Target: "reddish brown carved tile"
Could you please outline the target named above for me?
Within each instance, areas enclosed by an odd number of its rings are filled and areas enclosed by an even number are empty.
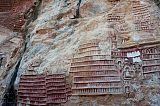
[[[116,70],[113,59],[107,59],[107,55],[104,55],[98,47],[99,46],[99,40],[98,40],[91,42],[80,45],[79,50],[77,57],[73,58],[72,61],[70,69],[70,73],[73,77],[72,94],[73,95],[96,95],[115,94],[121,94],[122,92],[122,85],[119,72]]]
[[[67,82],[66,81],[66,76],[63,74],[56,74],[48,75],[42,74],[40,75],[22,75],[20,79],[19,87],[18,92],[18,103],[22,104],[37,105],[41,106],[44,105],[52,104],[63,103],[67,102],[69,96],[71,96],[71,87],[69,83]]]

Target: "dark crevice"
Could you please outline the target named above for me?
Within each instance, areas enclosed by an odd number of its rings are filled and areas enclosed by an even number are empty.
[[[0,57],[0,68],[2,65],[3,57]]]
[[[2,106],[17,106],[17,92],[14,87],[14,84],[16,79],[20,64],[21,64],[21,62],[23,55],[22,56],[15,67],[13,74],[11,76],[10,82],[7,89],[6,90],[3,97],[3,102]],[[23,54],[24,54],[26,50],[27,42],[26,42],[23,49]]]
[[[77,3],[76,15],[75,14],[74,19],[76,18],[80,18],[80,10],[81,0],[79,0],[78,5]]]
[[[17,63],[15,67],[14,71],[11,76],[10,82],[5,92],[3,97],[3,101],[2,106],[17,106],[17,92],[15,88],[14,89],[14,84],[16,80],[17,75],[21,62],[24,52],[25,53],[27,45],[27,40],[26,40],[27,38],[25,37],[26,43],[25,41],[24,47],[22,53],[23,53],[21,57]],[[32,18],[33,20],[33,21],[37,19],[38,17],[38,11],[40,7],[40,5],[42,2],[42,0],[39,0],[39,5],[38,3],[37,7],[33,8],[36,10],[34,10],[34,14]],[[26,30],[25,34],[26,36],[27,29]]]
[[[42,4],[42,0],[39,0],[39,2],[38,5],[37,5],[37,2],[35,2],[35,5],[36,7],[35,7],[35,9],[34,9],[34,17],[33,17],[33,21],[35,21],[38,18],[38,15],[39,15],[40,5]],[[37,6],[36,6],[37,5]]]
[[[16,94],[16,90],[14,88],[14,83],[16,79],[18,70],[21,62],[21,59],[20,59],[15,68],[14,72],[12,76],[11,81],[8,87],[8,88],[5,93],[2,106],[16,106],[17,100]]]
[[[10,82],[7,89],[6,90],[3,97],[3,102],[2,106],[16,106],[17,104],[17,93],[14,87],[14,85],[17,75],[20,64],[22,59],[23,55],[22,56],[15,67],[13,74],[11,76]],[[27,42],[26,42],[23,49],[23,54],[24,54],[26,50]]]

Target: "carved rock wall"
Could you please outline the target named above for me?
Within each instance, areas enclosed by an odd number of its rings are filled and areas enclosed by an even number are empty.
[[[52,74],[64,72],[69,78],[69,82],[72,83],[72,96],[67,102],[61,105],[68,106],[88,106],[125,105],[131,105],[135,106],[144,105],[159,105],[159,87],[160,89],[159,80],[159,63],[153,64],[154,67],[150,66],[146,67],[145,62],[145,58],[153,60],[159,55],[159,52],[153,52],[149,49],[149,52],[142,52],[146,49],[150,48],[160,48],[158,43],[160,39],[159,34],[159,11],[157,6],[149,0],[109,0],[102,0],[98,1],[88,0],[66,0],[62,1],[54,0],[47,0],[42,2],[41,11],[37,20],[32,23],[29,28],[29,32],[27,35],[29,39],[26,51],[23,56],[19,69],[15,84],[15,88],[17,88],[20,81],[20,76],[24,74],[28,74],[30,75],[43,73]],[[93,47],[90,47],[82,50],[83,46],[87,46],[94,39],[98,39],[101,41]],[[112,76],[118,78],[117,83],[112,80],[116,80],[109,77]],[[121,90],[114,89],[112,88],[119,86]],[[123,92],[119,94],[112,94],[119,91]],[[111,88],[107,92],[107,88]],[[159,58],[155,61],[158,62]],[[98,56],[92,56],[94,55],[100,55]],[[147,55],[153,55],[151,57]],[[155,71],[152,73],[149,71]],[[86,94],[92,94],[89,96]],[[102,72],[104,72],[102,77]],[[110,80],[113,81],[106,82]],[[84,61],[88,62],[83,63]]]
[[[123,1],[109,1],[101,0],[101,2],[96,1],[92,2],[88,0],[73,1],[75,0],[59,1],[50,0],[42,3],[41,12],[39,17],[32,25],[30,36],[30,40],[27,46],[27,51],[24,56],[20,67],[19,76],[22,74],[33,74],[46,72],[52,74],[62,72],[66,72],[69,77],[72,84],[72,96],[68,102],[62,105],[81,105],[79,106],[89,105],[93,106],[98,105],[155,105],[159,104],[159,79],[156,77],[160,74],[155,73],[151,74],[145,74],[144,71],[143,55],[141,52],[145,48],[156,45],[158,45],[159,37],[159,20],[158,16],[159,12],[158,8],[150,1],[137,1],[133,0]],[[112,81],[108,84],[107,82],[113,73],[118,76],[120,83]],[[93,39],[100,39],[100,42],[92,48],[93,47],[86,46],[92,44]],[[35,67],[31,65],[40,58],[41,62]],[[120,94],[115,94],[118,90],[112,88],[119,86],[121,86]],[[107,60],[111,60],[114,62],[114,66],[110,64],[107,67]],[[97,59],[102,59],[106,61],[105,65],[101,64]],[[15,86],[20,81],[18,76]],[[115,67],[115,73],[110,71],[114,67]],[[111,88],[107,92],[107,88]],[[100,74],[96,71],[102,72]],[[100,55],[98,56],[92,56],[94,55]],[[90,96],[92,95],[98,95],[96,96]],[[100,75],[104,72],[102,76]],[[152,75],[156,74],[156,76]]]
[[[18,92],[18,105],[34,105],[45,106],[50,104],[54,104],[65,103],[68,99],[71,93],[71,90],[70,86],[67,81],[65,74],[61,73],[57,73],[59,74],[45,75],[46,74],[35,75],[22,75],[21,78],[19,85]]]

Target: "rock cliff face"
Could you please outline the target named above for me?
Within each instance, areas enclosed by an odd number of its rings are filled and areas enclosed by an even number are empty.
[[[21,50],[16,54],[22,57],[14,85],[14,89],[18,90],[18,85],[20,80],[20,76],[25,74],[29,75],[42,74],[49,74],[64,73],[69,77],[69,81],[72,85],[72,93],[77,95],[72,95],[67,102],[61,105],[68,106],[72,105],[75,106],[91,106],[126,105],[141,106],[153,105],[157,106],[160,105],[160,85],[159,81],[160,75],[160,44],[159,46],[160,38],[160,23],[159,25],[160,12],[158,6],[150,0],[43,0],[40,9],[40,13],[37,19],[29,24],[26,24],[27,33],[26,33],[26,43],[27,41],[26,49],[23,56],[18,54],[22,50],[24,45],[17,47]],[[104,78],[104,79],[99,75],[101,79],[88,79],[94,76],[90,71],[99,70],[107,71],[111,69],[110,66],[104,66],[92,67],[93,63],[84,63],[84,57],[86,62],[91,60],[85,57],[93,56],[94,55],[106,56],[99,59],[104,61],[112,60],[117,74],[115,74],[110,71],[113,76],[118,75],[121,92],[117,94],[113,92],[119,92],[114,85],[110,75]],[[8,85],[7,81],[11,81],[8,78],[16,66],[13,65],[8,73],[6,72],[1,82],[2,95]],[[85,81],[93,80],[87,83],[87,87],[90,84],[88,91],[82,90],[75,91],[74,87],[80,78],[82,82],[81,87]],[[105,90],[108,86],[110,91],[106,93],[102,86],[99,82],[103,79],[103,81],[109,80],[106,78],[110,78],[108,84]],[[80,73],[85,70],[90,74],[84,78],[85,74],[75,81],[78,74],[74,74],[75,71]],[[96,80],[99,85],[95,85],[91,86]],[[10,62],[16,63],[18,61],[11,60]],[[76,58],[78,58],[80,62],[75,62]],[[94,91],[96,87],[101,90]],[[96,59],[92,57],[92,61],[95,61]],[[4,73],[5,70],[2,71],[0,73]],[[78,87],[75,89],[83,89]],[[94,94],[93,91],[99,93]],[[152,63],[154,59],[155,63]],[[99,65],[101,63],[95,63]],[[91,48],[93,46],[96,48]],[[87,68],[84,66],[87,65]]]
[[[11,83],[12,76],[14,76],[14,68],[17,66],[15,66],[21,58],[23,54],[23,51],[25,43],[25,35],[26,31],[25,27],[28,23],[26,22],[29,22],[31,17],[24,17],[24,13],[26,16],[28,12],[27,11],[31,10],[34,5],[32,0],[26,0],[22,1],[18,0],[1,0],[0,3],[0,77],[1,75],[0,82],[0,91],[1,89],[0,96],[0,101],[2,101],[2,97],[4,97],[4,92],[7,91],[8,86],[10,86],[9,83]],[[31,15],[31,12],[30,13]]]

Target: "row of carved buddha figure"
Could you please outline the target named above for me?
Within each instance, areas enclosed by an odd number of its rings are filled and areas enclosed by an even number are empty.
[[[72,78],[72,95],[97,95],[114,94],[118,94],[122,93],[122,85],[119,72],[116,69],[114,64],[114,60],[109,57],[109,55],[105,54],[103,47],[106,46],[103,42],[104,41],[100,42],[102,40],[92,40],[81,44],[79,48],[79,52],[78,52],[76,57],[73,57],[70,68],[70,75]],[[85,50],[85,54],[83,54],[84,52]]]
[[[119,22],[124,23],[125,22],[124,19],[125,14],[123,13],[115,13],[113,14],[108,14],[107,17],[107,21],[110,22]]]
[[[66,75],[63,73],[55,73],[57,74],[52,74],[48,75],[44,74],[30,75],[21,75],[18,90],[18,105],[29,105],[44,106],[52,104],[58,104],[67,102],[68,99],[71,94],[71,85],[67,82]]]
[[[73,77],[73,84],[74,88],[76,85],[76,88],[72,89],[74,93],[77,93],[74,95],[83,95],[83,91],[84,92],[86,91],[82,89],[93,88],[99,88],[102,86],[88,86],[89,83],[93,83],[90,85],[98,85],[103,82],[105,86],[105,87],[109,87],[111,89],[115,89],[113,88],[118,86],[107,86],[108,83],[115,85],[114,84],[116,80],[120,85],[127,80],[132,81],[137,75],[137,73],[141,75],[146,74],[146,70],[154,71],[152,72],[154,73],[158,71],[159,66],[143,68],[144,64],[144,61],[147,65],[151,62],[146,62],[144,56],[147,55],[152,55],[156,56],[156,55],[160,56],[157,43],[149,44],[147,43],[143,45],[136,46],[124,48],[114,49],[111,50],[111,55],[109,56],[105,55],[101,52],[103,48],[98,48],[99,46],[99,42],[93,43],[94,41],[91,43],[85,43],[84,48],[82,43],[82,45],[81,45],[79,53],[78,52],[79,57],[74,57],[72,60],[71,66],[70,68],[70,72]],[[96,54],[89,52],[93,50],[98,51],[99,50],[100,54]],[[92,54],[89,54],[81,55],[81,52],[85,52],[83,51],[88,52]],[[114,92],[109,92],[113,90],[109,90],[109,91],[102,94],[111,94]],[[151,57],[151,61],[155,59],[155,57]],[[158,66],[159,65],[158,61],[156,61]],[[125,86],[128,86],[126,85],[122,86],[121,87],[121,88]],[[82,91],[78,91],[78,90],[82,90]],[[127,87],[126,90],[128,89]]]
[[[132,12],[135,18],[134,22],[135,26],[135,30],[138,31],[153,32],[154,28],[155,30],[154,23],[152,20],[151,13],[149,8],[152,6],[145,4],[144,4],[140,2],[138,3],[140,4],[133,4],[132,7]]]

